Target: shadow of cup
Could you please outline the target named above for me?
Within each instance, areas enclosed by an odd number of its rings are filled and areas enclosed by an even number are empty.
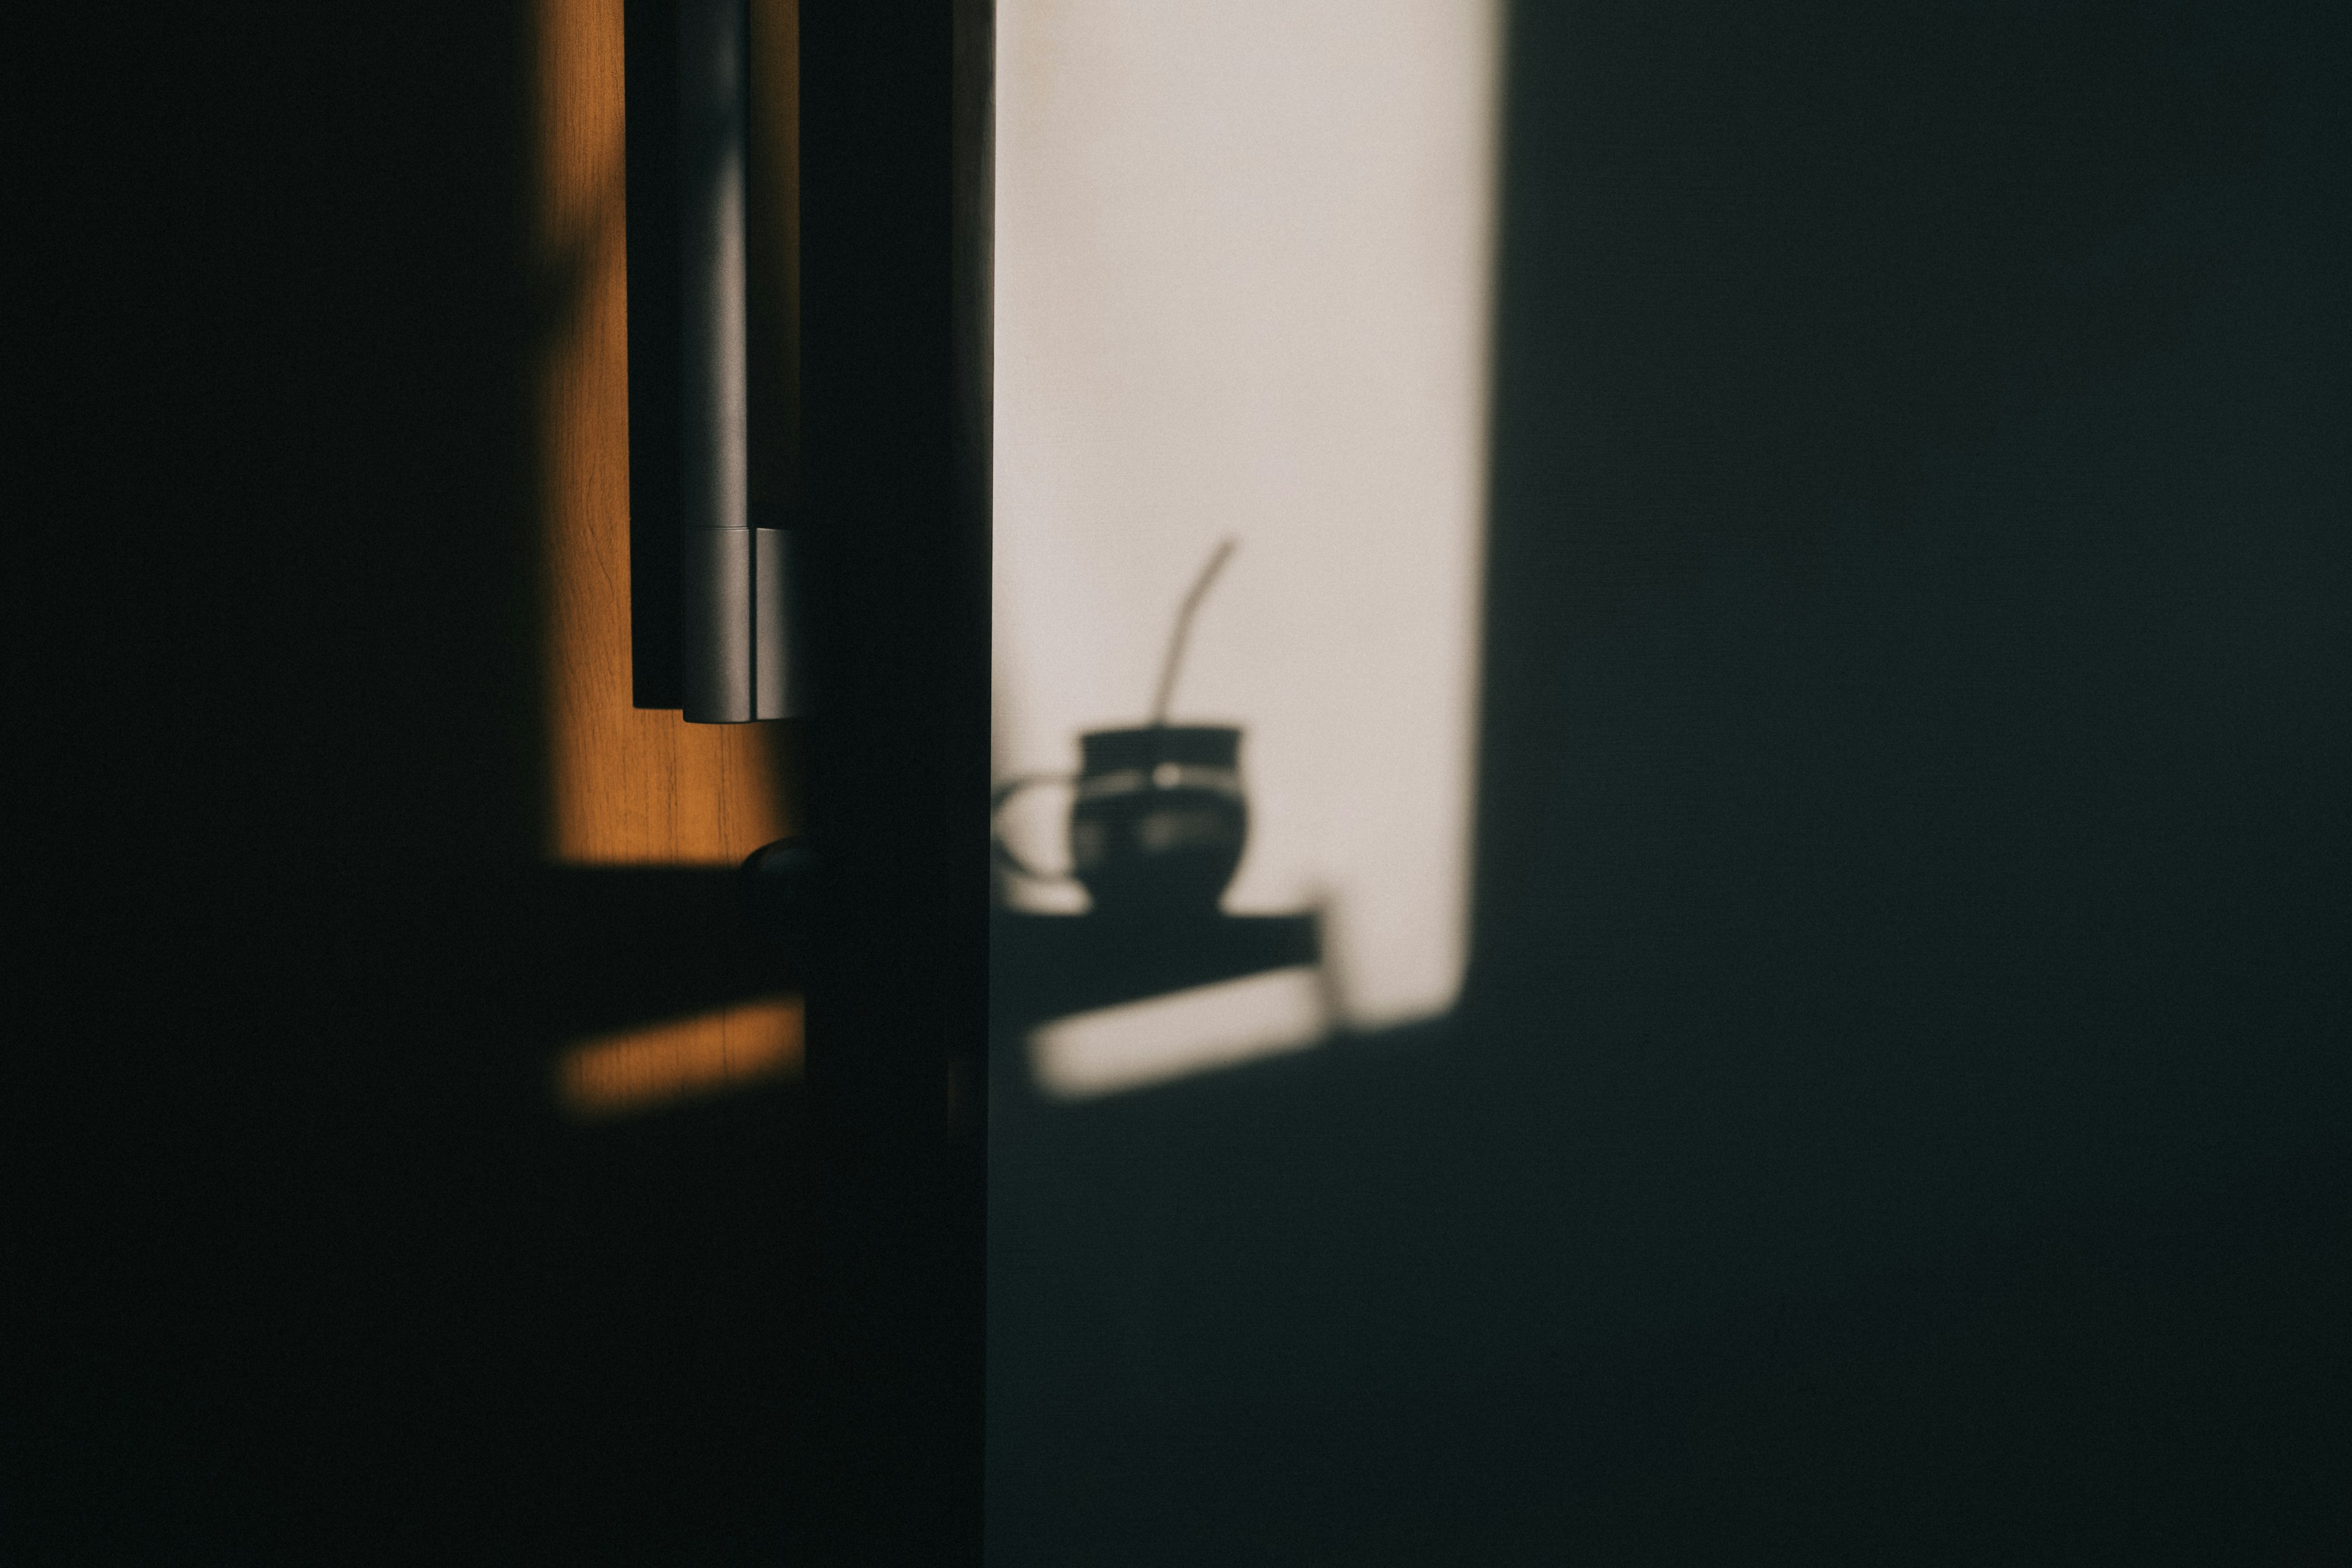
[[[1074,787],[1068,830],[1071,871],[1065,876],[1040,869],[1019,854],[998,829],[992,840],[997,864],[1018,875],[1045,882],[1074,880],[1086,889],[1094,914],[1109,920],[1146,920],[1213,916],[1238,868],[1246,844],[1248,816],[1237,763],[1242,731],[1237,727],[1152,725],[1087,732],[1080,737],[1082,765],[1077,774],[1025,774],[997,786],[992,805],[997,817],[1017,795],[1034,786],[1055,783]]]

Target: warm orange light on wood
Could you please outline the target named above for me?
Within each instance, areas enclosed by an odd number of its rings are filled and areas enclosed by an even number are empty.
[[[587,1121],[644,1110],[761,1081],[797,1076],[802,1064],[803,1013],[800,998],[791,997],[739,1005],[707,1015],[591,1040],[568,1051],[558,1062],[556,1088],[557,1100],[569,1114]]]
[[[562,864],[729,865],[793,831],[778,725],[687,725],[677,712],[634,709],[631,680],[623,23],[622,0],[540,0],[537,144],[541,174],[537,241],[543,282],[559,309],[541,352],[539,385],[545,572],[544,658],[549,784],[546,854]]]

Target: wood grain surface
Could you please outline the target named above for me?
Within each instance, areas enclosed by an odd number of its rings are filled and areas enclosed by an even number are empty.
[[[687,725],[676,712],[631,706],[625,142],[621,0],[541,0],[536,248],[559,312],[538,370],[544,560],[544,669],[549,742],[548,856],[560,864],[732,865],[763,844],[793,833],[788,724]],[[780,82],[771,55],[791,64],[793,5],[754,5],[754,46],[762,47],[763,88],[778,87],[753,121],[763,146],[753,165],[771,184],[754,212],[793,213],[789,75]],[[793,288],[789,216],[768,219],[755,237],[756,297],[783,303],[761,313],[788,331]]]
[[[795,832],[788,723],[687,724],[677,712],[632,706],[623,11],[621,0],[542,0],[539,7],[536,256],[556,311],[536,374],[541,472],[548,858],[558,865],[734,866],[758,847]],[[755,488],[785,500],[795,467],[796,214],[796,6],[763,0],[751,8],[760,86],[751,118],[754,228],[751,237],[753,324],[771,415],[754,438]],[[803,1039],[799,997],[769,998],[580,1043],[558,1061],[554,1093],[568,1114],[594,1119],[626,1113],[799,1072]]]

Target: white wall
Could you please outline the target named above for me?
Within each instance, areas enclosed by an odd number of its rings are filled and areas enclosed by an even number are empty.
[[[1220,537],[1242,542],[1198,617],[1172,719],[1243,724],[1252,841],[1226,907],[1237,912],[1291,910],[1327,901],[1341,1025],[1379,1026],[1450,1005],[1463,969],[1486,431],[1499,0],[999,0],[995,255],[995,675],[998,774],[1072,767],[1080,730],[1144,721],[1176,604]],[[1014,829],[1048,841],[1058,801],[1029,803]],[[1202,1059],[1231,1059],[1231,1039],[1202,1042]],[[1300,1027],[1283,1023],[1265,1043],[1296,1043]],[[1055,893],[1023,892],[1031,907],[1056,907]]]

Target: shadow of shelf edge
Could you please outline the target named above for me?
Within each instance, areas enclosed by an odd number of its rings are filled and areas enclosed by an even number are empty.
[[[1177,920],[1111,921],[1089,916],[1038,914],[999,910],[991,916],[991,1017],[998,1031],[1016,1031],[1052,1018],[1126,1004],[1286,968],[1318,965],[1321,956],[1320,920],[1317,914],[1214,916]]]

